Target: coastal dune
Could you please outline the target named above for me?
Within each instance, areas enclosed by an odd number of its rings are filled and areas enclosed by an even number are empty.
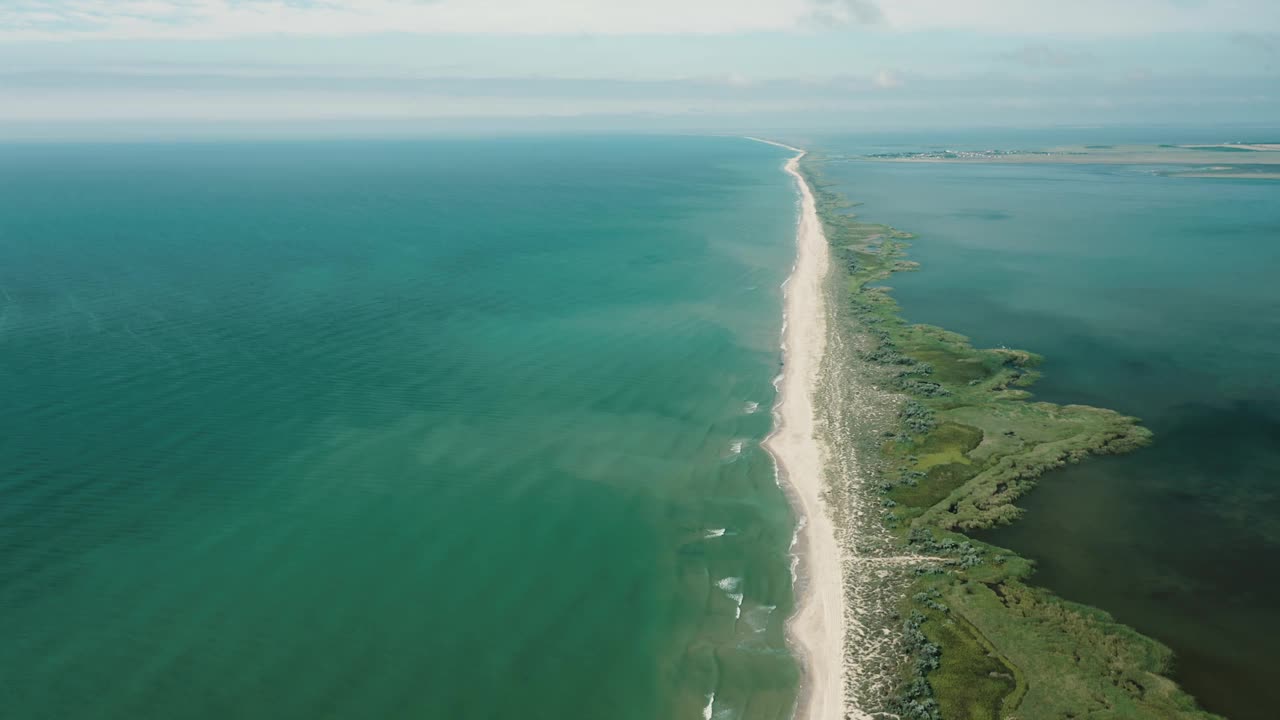
[[[797,152],[784,168],[796,181],[800,199],[796,262],[784,288],[783,372],[777,383],[779,394],[774,410],[775,428],[763,445],[775,459],[780,479],[799,518],[795,551],[799,560],[796,579],[797,611],[789,623],[789,635],[803,666],[803,680],[796,718],[803,720],[837,720],[865,715],[845,705],[845,642],[842,552],[831,516],[824,501],[823,452],[815,427],[815,393],[827,341],[824,281],[828,267],[828,245],[817,213],[814,195],[798,169],[804,150],[775,142],[750,138]]]

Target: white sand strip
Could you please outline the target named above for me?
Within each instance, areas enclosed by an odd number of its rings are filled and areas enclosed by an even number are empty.
[[[841,720],[866,716],[854,708],[846,708],[843,665],[845,635],[842,551],[824,501],[823,454],[815,428],[815,392],[827,340],[824,282],[828,267],[828,245],[817,212],[813,193],[797,168],[804,150],[771,141],[749,138],[798,152],[784,167],[795,179],[800,197],[796,262],[785,285],[783,346],[784,370],[779,380],[774,429],[764,444],[775,460],[781,480],[800,519],[796,551],[800,561],[796,587],[798,610],[789,623],[790,638],[803,664],[802,690],[796,717],[802,720]]]

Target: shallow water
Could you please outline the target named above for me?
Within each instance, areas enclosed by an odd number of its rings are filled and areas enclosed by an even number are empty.
[[[783,646],[782,621],[790,609],[790,515],[759,442],[767,428],[777,373],[782,281],[793,256],[795,196],[778,149],[732,139],[597,139],[463,142],[0,147],[0,368],[7,408],[0,423],[0,705],[14,718],[700,718],[712,692],[716,717],[783,718],[793,702],[797,670]]]
[[[1038,560],[1037,581],[1070,599],[1093,604],[1173,647],[1178,656],[1176,678],[1208,708],[1239,720],[1273,718],[1280,690],[1271,679],[1280,668],[1271,640],[1280,636],[1280,563],[1280,349],[1280,182],[1168,178],[1136,166],[875,164],[833,163],[827,173],[850,198],[863,202],[860,216],[919,234],[910,252],[923,269],[890,280],[909,320],[934,324],[971,336],[977,345],[1025,348],[1046,355],[1045,378],[1031,389],[1041,400],[1102,406],[1139,416],[1157,434],[1154,446],[1124,457],[1095,459],[1048,475],[1023,502],[1025,520],[983,537]],[[1103,131],[1075,134],[1061,131],[1001,138],[994,134],[946,139],[960,147],[1035,147],[1100,141]],[[1148,132],[1146,142],[1199,142],[1228,134],[1205,130]],[[851,149],[896,144],[892,138],[828,140],[829,147]],[[1136,129],[1111,142],[1144,141]]]

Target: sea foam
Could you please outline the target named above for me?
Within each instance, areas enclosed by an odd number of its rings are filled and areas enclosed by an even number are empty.
[[[745,620],[755,633],[762,633],[767,629],[770,617],[776,607],[775,605],[766,605],[753,608],[743,614]]]
[[[807,517],[801,514],[798,519],[794,533],[788,549],[791,561],[790,566],[790,572],[792,584],[796,583],[798,576],[798,568],[800,561],[800,557],[798,552],[796,552],[796,548],[800,541],[801,534],[806,526],[807,522]]]
[[[735,604],[735,621],[741,618],[744,595],[739,589],[742,582],[742,578],[736,577],[726,577],[717,582],[717,587],[726,593],[726,594]]]

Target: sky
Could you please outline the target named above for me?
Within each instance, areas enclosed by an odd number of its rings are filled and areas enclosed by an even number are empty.
[[[461,132],[491,129],[885,129],[905,127],[1189,124],[1277,125],[1280,120],[1280,0],[603,0],[0,0],[0,138],[235,133],[374,133]]]

